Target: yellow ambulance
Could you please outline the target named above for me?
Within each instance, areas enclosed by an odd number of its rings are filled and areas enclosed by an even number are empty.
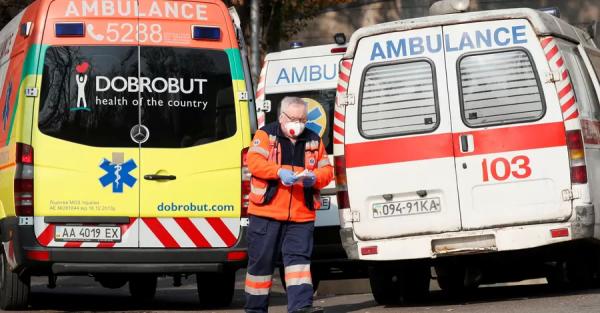
[[[247,257],[240,220],[245,211],[249,186],[243,160],[256,120],[250,79],[237,15],[218,0],[154,1],[124,0],[37,0],[12,20],[0,33],[0,108],[2,115],[0,130],[0,237],[2,241],[0,309],[21,309],[27,306],[31,275],[49,276],[51,287],[59,275],[92,275],[106,288],[119,288],[128,283],[132,296],[140,301],[152,298],[156,292],[157,276],[170,275],[178,285],[183,275],[197,274],[199,301],[212,305],[228,305],[232,300],[235,271],[244,265]]]

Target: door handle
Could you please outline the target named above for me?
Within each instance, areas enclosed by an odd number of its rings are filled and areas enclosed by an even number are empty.
[[[144,178],[146,180],[156,181],[165,180],[176,180],[176,176],[174,175],[162,175],[153,174],[149,175],[145,175]]]
[[[460,135],[460,149],[462,153],[467,153],[472,152],[475,150],[474,143],[473,135],[471,134],[462,134],[464,135]]]
[[[464,153],[469,151],[469,148],[468,139],[466,135],[462,135],[460,136],[461,152],[463,152]]]

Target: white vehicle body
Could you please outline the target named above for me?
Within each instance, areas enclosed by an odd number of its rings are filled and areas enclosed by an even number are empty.
[[[338,175],[338,199],[340,203],[341,234],[346,251],[351,258],[376,261],[430,259],[444,256],[520,250],[582,239],[600,239],[600,102],[600,52],[588,34],[550,15],[529,9],[511,9],[436,16],[392,22],[363,28],[354,33],[342,61],[336,118],[342,126],[335,135],[342,141],[335,145],[336,170],[341,166],[347,171]]]

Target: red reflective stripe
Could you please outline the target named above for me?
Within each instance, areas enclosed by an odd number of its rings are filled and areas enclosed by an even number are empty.
[[[428,159],[449,157],[453,156],[452,137],[450,132],[445,134],[441,134],[411,137],[369,142],[354,144],[349,144],[345,146],[346,154],[346,166],[349,168],[373,165],[403,162]]]
[[[551,50],[547,52],[546,56],[548,61],[550,61],[558,52],[558,46],[554,46]]]
[[[579,114],[578,110],[577,110],[574,112],[566,118],[565,117],[565,121],[568,120],[576,118],[580,115]]]
[[[562,112],[566,112],[575,102],[576,101],[574,97],[571,97],[568,101],[564,103],[561,107]]]
[[[334,132],[341,134],[339,135],[344,135],[345,131],[345,130],[337,125],[334,124],[333,126]]]
[[[264,95],[264,89],[259,89],[256,94],[256,97],[259,98]]]
[[[345,116],[339,112],[335,111],[334,114],[335,118],[340,121],[343,122],[345,122]]]
[[[561,99],[567,95],[572,89],[572,85],[570,84],[568,84],[560,91],[558,95]]]
[[[80,246],[84,243],[82,242],[68,242],[63,246],[66,248],[75,248],[82,247]]]
[[[561,67],[564,63],[564,59],[561,57],[556,61],[556,65],[559,67]]]
[[[544,39],[543,39],[541,43],[542,47],[545,48],[551,41],[552,43],[553,38],[552,37],[548,37]]]
[[[50,224],[37,238],[39,243],[43,246],[47,246],[53,240],[55,227],[53,224]]]
[[[210,243],[206,239],[189,218],[175,218],[176,222],[197,247],[211,247]]]
[[[565,69],[562,73],[562,79],[565,80],[568,78],[568,73]]]
[[[125,224],[120,226],[121,230],[121,239],[123,239],[126,233],[131,227],[136,220],[136,218],[130,218],[130,222],[129,224]],[[116,242],[103,242],[98,244],[97,248],[112,248],[115,246]]]
[[[346,90],[346,88],[341,85],[338,84],[337,89],[338,92],[345,92]]]
[[[346,164],[347,168],[431,159],[453,157],[456,150],[459,156],[477,155],[562,146],[566,145],[566,139],[564,125],[561,121],[553,123],[521,126],[514,126],[496,129],[451,134],[451,133],[411,137],[369,142],[346,145]],[[465,134],[473,135],[476,149],[470,153],[460,153],[459,137]]]
[[[339,74],[339,79],[340,79],[345,82],[349,82],[349,76],[346,74],[340,71]]]
[[[227,247],[231,247],[232,246],[236,243],[237,239],[234,235],[220,218],[206,218],[207,221],[213,228],[225,243]]]
[[[179,248],[180,246],[176,241],[159,221],[157,218],[141,218],[148,227],[156,236],[163,245],[164,247],[171,248]]]

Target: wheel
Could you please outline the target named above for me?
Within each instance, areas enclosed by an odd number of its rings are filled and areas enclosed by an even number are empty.
[[[156,293],[157,285],[157,276],[149,274],[147,275],[137,275],[130,278],[129,283],[129,289],[131,296],[135,299],[139,301],[148,301],[153,299]]]
[[[197,273],[197,288],[199,299],[201,304],[210,307],[225,307],[230,305],[232,301],[235,287],[235,271],[224,271],[226,272],[214,273]]]
[[[428,295],[430,280],[430,269],[428,265],[424,264],[413,263],[411,264],[382,264],[369,267],[369,279],[372,292],[375,299],[379,304],[385,305],[416,302],[422,300]]]
[[[583,289],[592,287],[594,285],[597,274],[597,269],[595,264],[592,264],[591,260],[584,258],[571,258],[566,261],[557,262],[550,270],[546,277],[549,285],[553,288],[558,289],[563,289],[567,288],[572,289]]]
[[[320,274],[311,267],[311,276],[313,287],[313,291],[316,292],[319,286],[321,278],[320,279]],[[287,290],[286,282],[285,281],[285,271],[283,267],[280,267],[279,270],[280,277],[282,285],[285,291],[286,290]]]
[[[30,292],[30,276],[26,274],[19,275],[13,272],[9,269],[6,257],[3,249],[1,249],[0,266],[0,308],[3,310],[23,310],[27,308],[28,300]]]
[[[435,266],[436,275],[438,284],[441,289],[449,293],[461,293],[465,288],[464,279],[465,281],[465,273],[464,269],[459,268],[455,266]]]

